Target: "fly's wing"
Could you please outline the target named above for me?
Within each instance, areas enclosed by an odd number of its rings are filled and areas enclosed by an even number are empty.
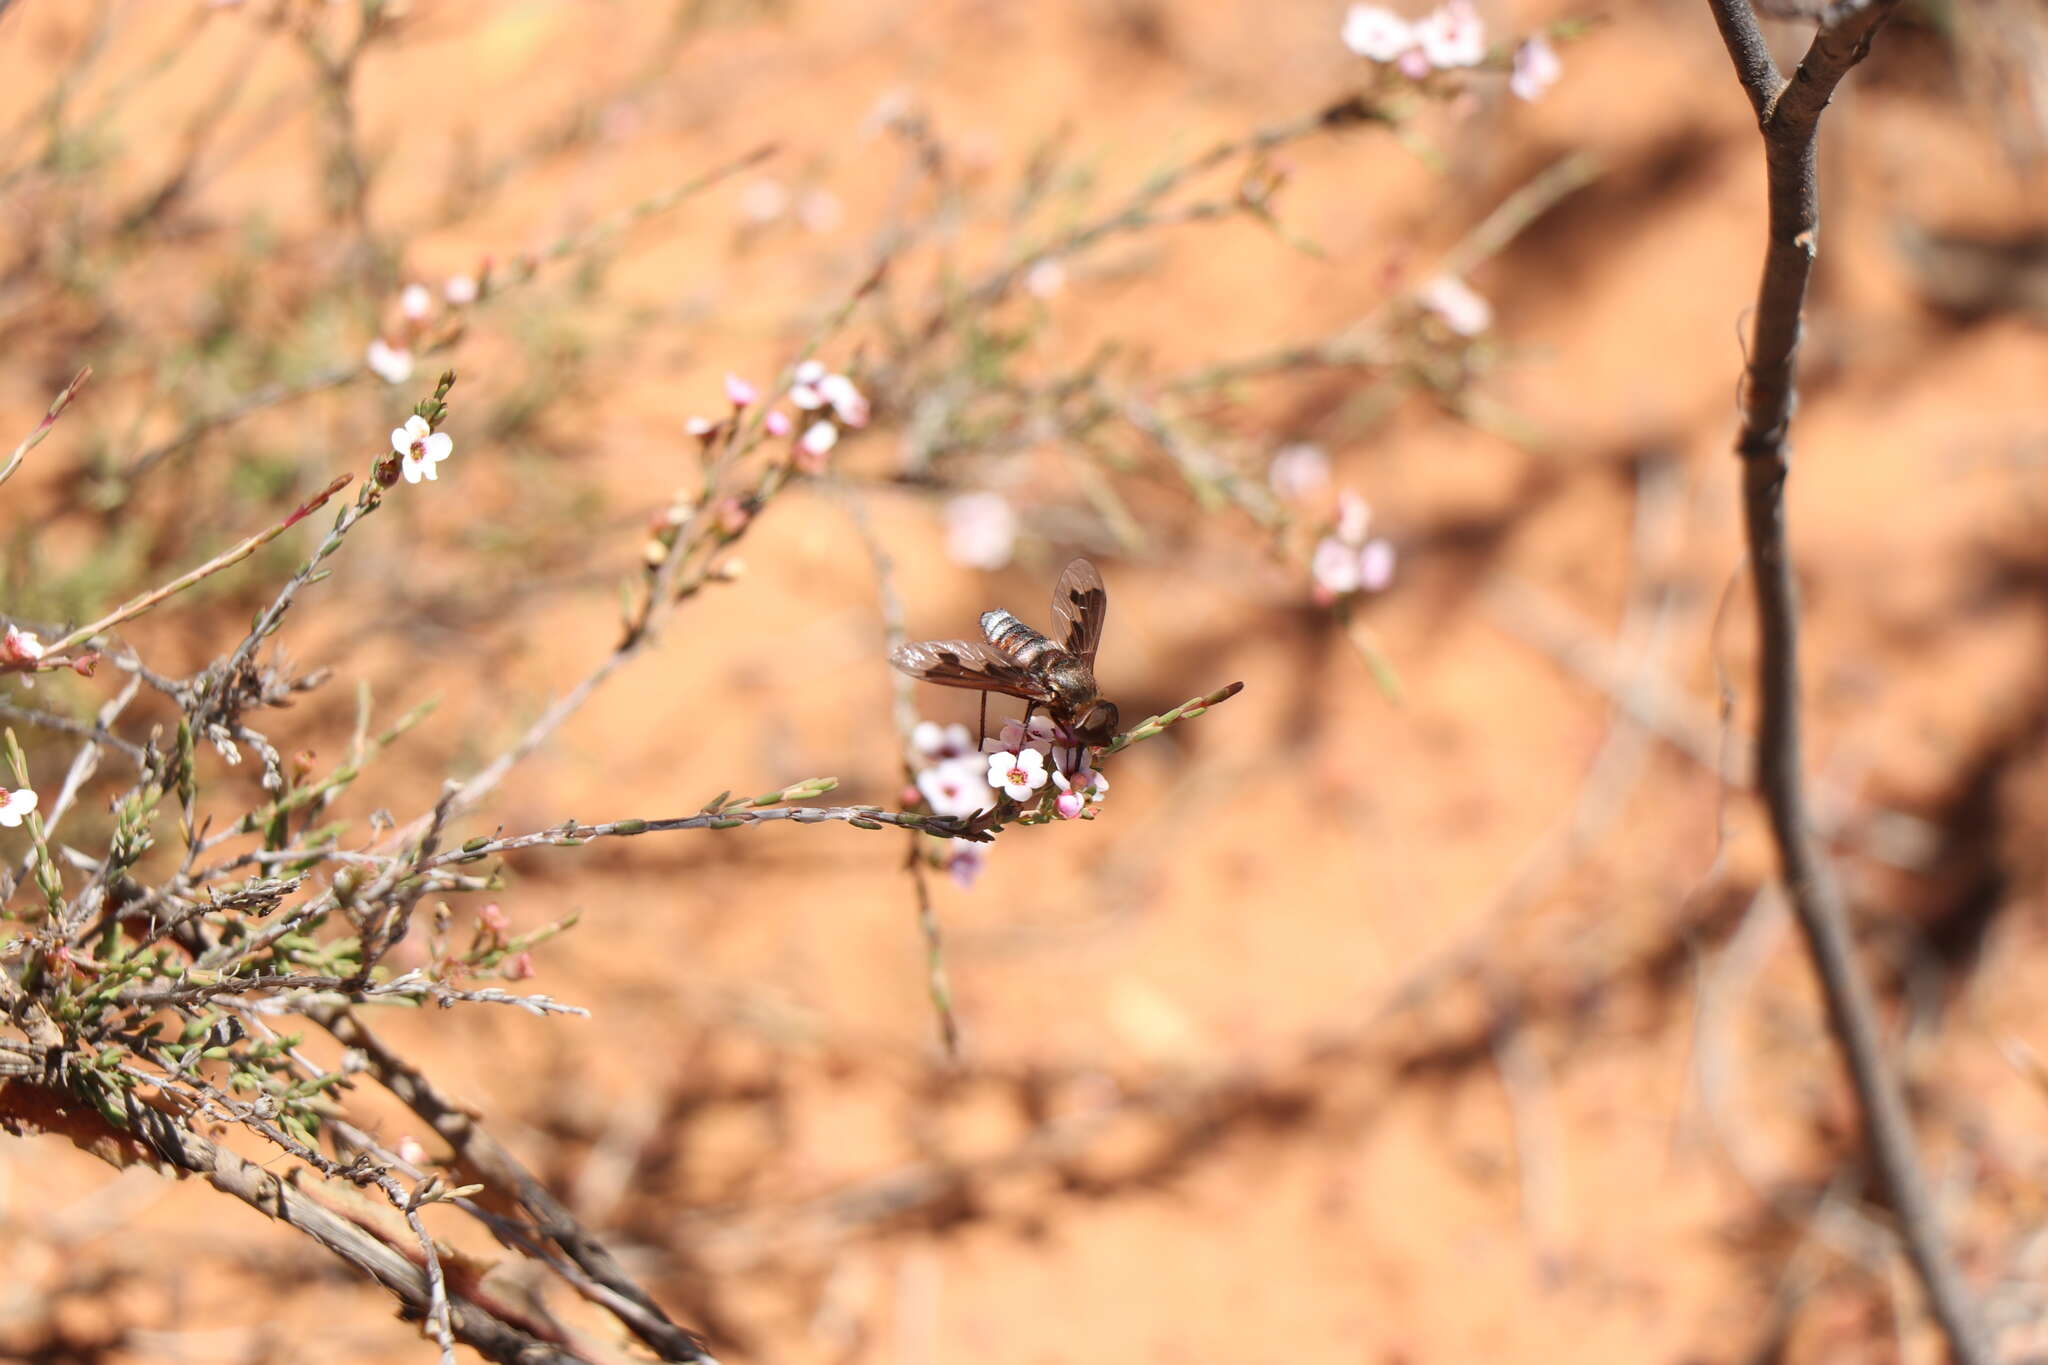
[[[890,660],[895,667],[911,676],[940,685],[1005,694],[1028,700],[1049,701],[1045,688],[1022,666],[988,644],[979,641],[949,640],[903,644],[892,651]]]
[[[1096,567],[1085,558],[1076,558],[1066,566],[1054,591],[1052,603],[1055,642],[1092,668],[1106,618],[1106,589]]]

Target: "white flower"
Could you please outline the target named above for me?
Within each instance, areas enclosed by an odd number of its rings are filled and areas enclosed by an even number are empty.
[[[1491,304],[1461,280],[1452,276],[1439,276],[1424,285],[1417,295],[1418,302],[1425,308],[1436,313],[1453,332],[1466,337],[1476,336],[1489,328],[1493,319]]]
[[[686,419],[684,426],[687,434],[700,439],[710,436],[721,425],[717,421],[700,415],[694,415]]]
[[[0,788],[0,826],[18,827],[28,815],[36,809],[39,799],[36,792],[26,787],[10,791]]]
[[[911,739],[913,749],[920,757],[928,759],[944,759],[973,754],[975,750],[974,742],[966,725],[957,723],[945,726],[929,720],[918,723],[913,729]]]
[[[780,218],[788,211],[790,196],[788,191],[778,180],[764,179],[749,184],[741,194],[741,209],[744,216],[755,223],[768,223]]]
[[[1315,546],[1310,565],[1312,579],[1317,587],[1332,599],[1357,591],[1361,581],[1360,557],[1357,549],[1334,537],[1325,537]]]
[[[1019,752],[1002,751],[988,756],[988,786],[1002,791],[1014,800],[1021,801],[1028,798],[1032,792],[1044,786],[1049,778],[1044,754],[1035,749],[1027,748]]]
[[[413,374],[414,362],[410,349],[392,346],[380,336],[372,339],[366,350],[365,365],[388,383],[395,385],[405,383]]]
[[[445,434],[432,432],[426,419],[416,414],[408,418],[404,426],[393,430],[391,437],[393,449],[402,456],[402,474],[408,483],[438,479],[435,465],[452,455],[452,438]]]
[[[1431,73],[1432,69],[1428,55],[1420,47],[1413,47],[1402,53],[1395,62],[1396,69],[1404,76],[1413,81],[1421,81]]]
[[[988,785],[983,780],[983,761],[978,755],[967,753],[946,758],[917,772],[915,781],[918,790],[935,815],[960,818],[971,816],[985,808]]]
[[[804,452],[821,461],[835,446],[839,438],[838,428],[830,422],[821,420],[813,423],[805,430],[799,441]]]
[[[755,387],[737,374],[728,373],[723,381],[727,398],[735,408],[743,408],[752,404],[758,400],[759,394]]]
[[[460,307],[473,303],[478,297],[480,292],[478,282],[473,276],[459,274],[449,277],[445,282],[443,288],[444,297],[449,304]]]
[[[788,414],[779,409],[772,409],[766,415],[763,422],[764,432],[773,437],[786,437],[792,431],[792,423]]]
[[[866,425],[870,415],[869,401],[845,375],[833,373],[824,376],[817,384],[818,393],[829,403],[841,422],[850,427],[858,428]]]
[[[1056,744],[1070,741],[1065,731],[1048,717],[1041,714],[1032,716],[1028,726],[1015,719],[1005,721],[997,739],[982,741],[981,752],[992,755],[1004,751],[1019,751],[1028,747],[1048,754]]]
[[[844,220],[844,209],[837,196],[822,188],[814,188],[804,193],[798,201],[796,215],[801,226],[811,232],[821,234],[830,233]]]
[[[1369,531],[1371,515],[1370,506],[1363,497],[1347,487],[1338,493],[1338,513],[1335,533],[1338,539],[1347,545],[1355,547],[1363,544]]]
[[[1305,501],[1319,494],[1328,485],[1330,474],[1329,459],[1321,447],[1307,443],[1291,443],[1277,450],[1269,463],[1268,480],[1275,493],[1288,501]]]
[[[1483,23],[1469,0],[1447,0],[1447,2],[1417,23],[1414,30],[1415,41],[1432,66],[1441,69],[1473,66],[1482,61],[1487,53]]]
[[[1384,539],[1375,539],[1366,544],[1359,552],[1359,579],[1361,589],[1370,592],[1377,592],[1386,588],[1392,580],[1396,561],[1396,553],[1392,544]]]
[[[10,624],[6,630],[4,637],[0,637],[0,663],[19,665],[33,664],[43,657],[45,649],[37,634],[21,630]]]
[[[956,496],[947,502],[944,513],[947,555],[959,566],[997,571],[1010,563],[1019,529],[1017,514],[1005,498],[992,492],[976,492]]]
[[[423,285],[416,282],[408,285],[401,291],[400,302],[401,310],[405,317],[416,321],[424,319],[431,310],[433,303],[431,292]]]
[[[1376,62],[1391,62],[1416,44],[1415,29],[1406,20],[1388,10],[1365,4],[1352,4],[1347,11],[1342,28],[1342,42],[1355,54]]]
[[[1513,55],[1509,87],[1513,94],[1526,101],[1535,101],[1561,78],[1562,70],[1561,61],[1545,35],[1539,32],[1518,45]]]
[[[1043,300],[1050,299],[1063,289],[1067,278],[1066,271],[1062,263],[1054,259],[1040,259],[1032,264],[1025,273],[1023,283],[1026,291],[1036,298]]]
[[[814,411],[824,406],[827,400],[820,390],[821,381],[826,378],[827,372],[820,362],[808,359],[797,366],[793,375],[793,382],[788,395],[793,405],[804,411]]]

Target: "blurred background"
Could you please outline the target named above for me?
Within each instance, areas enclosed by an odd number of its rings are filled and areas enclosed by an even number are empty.
[[[932,879],[963,1053],[942,1052],[902,834],[787,824],[519,854],[498,903],[517,929],[582,915],[534,956],[537,986],[592,1013],[552,1021],[482,1007],[381,1020],[731,1362],[1936,1360],[1941,1355],[1884,1222],[1745,775],[1755,691],[1731,441],[1744,321],[1764,243],[1758,137],[1704,5],[1482,6],[1490,61],[1418,82],[1345,49],[1338,3],[414,0],[407,4],[28,0],[0,8],[0,429],[26,433],[80,365],[96,376],[3,496],[0,609],[79,622],[243,537],[376,452],[444,367],[458,370],[440,481],[399,490],[276,637],[287,656],[336,674],[289,715],[281,745],[342,749],[363,687],[380,717],[441,700],[352,801],[407,818],[505,747],[609,652],[652,525],[698,492],[693,416],[721,416],[728,371],[767,387],[812,340],[873,399],[874,418],[748,526],[739,568],[695,598],[457,833],[691,813],[713,794],[835,774],[845,800],[899,805],[906,775],[887,631],[960,636],[992,605],[1039,624],[1061,564],[1087,553],[1110,586],[1099,679],[1130,721],[1239,679],[1241,697],[1113,760],[1099,819],[1007,831],[971,885]],[[1789,518],[1808,614],[1811,769],[1964,1266],[2014,1359],[2042,1349],[2048,946],[2048,483],[2048,44],[2038,3],[1909,4],[1837,98],[1824,128],[1822,256],[1808,324]],[[0,1352],[38,1361],[419,1361],[432,1349],[351,1271],[205,1187],[124,1174],[47,1137],[0,1146]],[[154,669],[189,673],[230,643],[308,547],[289,538],[126,630]],[[1389,582],[1335,599],[1310,568],[1349,489],[1395,556]],[[1563,74],[1531,101],[1509,90],[1508,52],[1548,28]],[[4,700],[88,715],[110,684],[68,677]],[[919,716],[972,723],[972,694],[918,689]],[[404,383],[365,367],[372,339],[411,353]],[[409,1117],[368,1108],[363,1122],[395,1143]]]

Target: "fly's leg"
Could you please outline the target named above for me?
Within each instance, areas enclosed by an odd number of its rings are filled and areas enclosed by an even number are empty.
[[[985,690],[980,694],[980,718],[978,723],[977,744],[977,752],[981,751],[979,746],[986,742],[986,723],[989,694]]]

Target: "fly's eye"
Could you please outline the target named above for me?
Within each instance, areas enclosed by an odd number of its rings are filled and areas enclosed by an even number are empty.
[[[1105,701],[1098,701],[1086,713],[1079,728],[1083,734],[1094,742],[1101,742],[1113,737],[1118,727],[1119,713],[1115,704]]]

